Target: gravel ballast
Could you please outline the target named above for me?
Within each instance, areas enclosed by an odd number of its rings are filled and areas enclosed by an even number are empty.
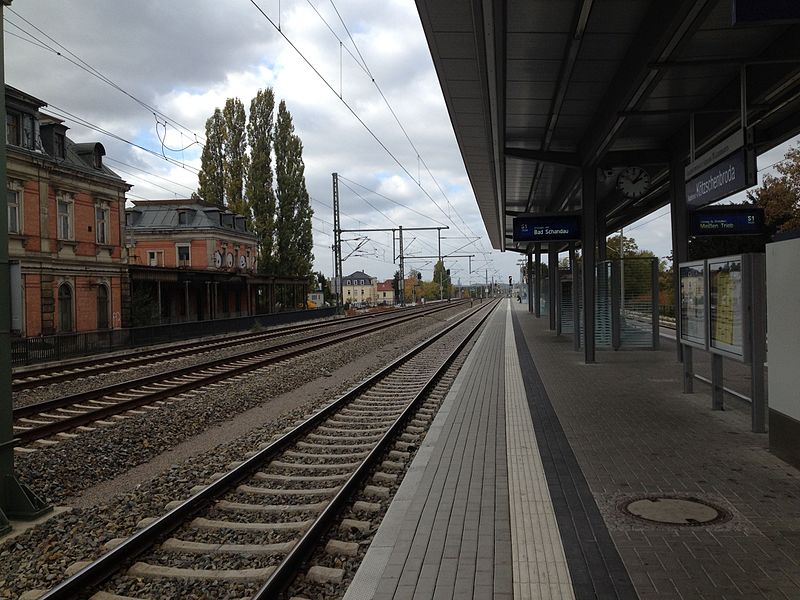
[[[53,503],[80,506],[10,540],[0,543],[0,597],[15,598],[25,590],[50,587],[64,578],[64,570],[76,561],[96,558],[102,551],[102,544],[113,538],[131,535],[140,519],[161,514],[167,502],[188,497],[190,489],[265,442],[331,400],[359,380],[417,344],[433,330],[441,328],[445,319],[461,311],[463,307],[407,323],[303,357],[260,370],[257,377],[247,377],[203,391],[159,410],[81,435],[77,438],[17,459],[17,475]],[[192,451],[193,440],[200,440],[200,447]]]

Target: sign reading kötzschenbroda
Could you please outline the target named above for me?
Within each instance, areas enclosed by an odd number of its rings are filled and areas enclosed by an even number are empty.
[[[749,145],[745,145],[743,132],[737,132],[716,146],[686,167],[686,189],[687,205],[693,208],[698,208],[715,202],[756,184],[756,167],[755,154]]]

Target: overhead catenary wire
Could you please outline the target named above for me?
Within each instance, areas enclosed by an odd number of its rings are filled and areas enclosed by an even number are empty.
[[[471,230],[459,212],[453,206],[439,183],[433,174],[394,110],[377,81],[369,69],[366,62],[341,15],[333,0],[329,0],[334,9],[358,54],[366,68],[371,81],[375,87],[412,148],[418,160],[418,165],[421,163],[445,200],[450,209],[454,211],[468,231],[474,236],[474,231]],[[421,181],[418,174],[417,184],[421,187]],[[451,221],[455,226],[455,222],[447,215]]]
[[[138,144],[111,132],[102,127],[91,122],[66,110],[50,104],[48,107],[49,111],[55,116],[75,123],[129,145],[184,169],[198,174],[200,169],[187,165],[183,162]]]
[[[105,156],[104,160],[136,171],[139,171],[144,174],[183,188],[195,193],[196,189],[186,185],[151,172],[131,164],[120,161],[109,156]],[[117,167],[118,171],[123,169]]]
[[[445,224],[429,216],[387,196],[381,193],[369,188],[342,175],[338,174],[339,181],[348,182],[366,191],[376,195],[405,209],[431,221],[439,225],[445,226],[443,225]],[[356,193],[353,189],[348,186],[348,189],[350,189]]]
[[[262,16],[281,36],[330,91],[334,93],[353,116],[379,145],[411,180],[415,182],[423,193],[446,218],[451,221],[456,228],[462,235],[466,235],[460,227],[434,199],[430,194],[413,176],[407,168],[359,115],[355,110],[336,90],[333,86],[320,72],[277,24],[259,5],[255,0],[250,0],[250,2]]]
[[[138,97],[121,86],[36,25],[10,7],[6,7],[6,10],[14,15],[63,51],[58,50],[46,42],[6,17],[3,19],[8,23],[26,34],[31,39],[20,38],[53,53],[81,69],[125,95],[155,116],[157,124],[159,116],[164,120],[164,124],[169,123],[177,129],[182,129],[191,135],[195,140],[192,145],[204,145],[204,137]]]

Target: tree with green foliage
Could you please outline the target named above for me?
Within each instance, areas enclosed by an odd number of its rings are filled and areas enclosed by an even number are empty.
[[[295,133],[291,115],[284,101],[280,101],[275,127],[274,149],[276,160],[276,191],[278,206],[276,225],[276,249],[278,274],[304,276],[310,272],[313,259],[312,249],[313,241],[311,226],[312,211],[305,183],[302,153],[302,143]]]
[[[436,285],[436,291],[437,299],[442,298],[449,298],[451,295],[451,280],[449,272],[445,267],[443,261],[439,260],[435,265],[433,271],[433,278],[432,282]]]
[[[765,221],[770,233],[786,232],[800,229],[800,145],[789,149],[785,155],[784,160],[779,163],[775,167],[779,175],[768,174],[764,176],[761,186],[752,192],[748,192],[748,199],[756,205],[764,209]]]
[[[225,164],[224,159],[225,137],[225,124],[222,112],[217,108],[212,115],[206,122],[205,134],[206,140],[201,157],[201,168],[199,174],[199,184],[198,193],[201,198],[220,207],[224,207],[225,187]]]
[[[607,259],[616,259],[621,257],[626,257],[641,256],[640,252],[649,252],[648,256],[653,256],[652,252],[646,251],[640,251],[634,238],[618,234],[619,235],[609,237],[606,242]]]
[[[246,216],[249,222],[250,212],[244,192],[248,160],[246,130],[245,124],[246,120],[244,105],[238,98],[228,98],[223,109],[224,129],[224,179],[225,199],[227,208],[237,214]]]
[[[253,228],[258,239],[259,271],[266,273],[274,273],[276,264],[275,249],[275,233],[276,201],[273,184],[272,160],[271,156],[274,134],[274,94],[271,88],[259,91],[251,101],[247,132],[250,148],[250,157],[246,188],[248,201],[253,217]]]

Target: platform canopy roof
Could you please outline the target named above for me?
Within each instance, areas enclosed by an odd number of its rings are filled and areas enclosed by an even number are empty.
[[[581,210],[581,170],[598,168],[597,196],[600,231],[614,231],[669,203],[669,161],[690,162],[690,120],[693,124],[697,156],[742,127],[742,101],[745,97],[747,126],[751,128],[759,154],[800,133],[800,24],[796,21],[733,23],[733,0],[417,0],[417,5],[457,139],[492,245],[500,250],[519,249],[512,241],[512,217],[518,213],[556,214]],[[643,167],[651,177],[647,193],[634,200],[617,190],[618,175],[629,166]],[[775,0],[738,0],[740,8],[750,4],[794,4]]]

